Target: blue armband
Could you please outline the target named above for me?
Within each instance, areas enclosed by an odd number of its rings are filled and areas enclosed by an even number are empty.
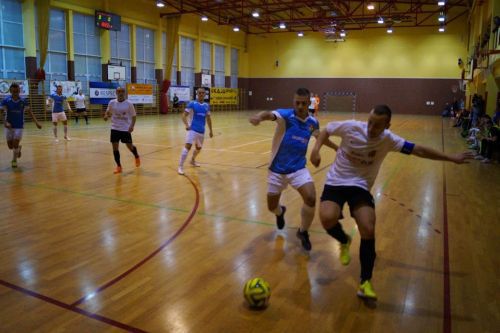
[[[415,146],[415,144],[407,141],[405,141],[402,148],[400,152],[404,154],[411,154]]]

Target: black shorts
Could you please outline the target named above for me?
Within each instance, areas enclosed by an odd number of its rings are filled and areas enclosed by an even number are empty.
[[[313,113],[315,113],[315,109],[308,109],[309,113],[315,114]]]
[[[111,128],[110,141],[110,142],[115,143],[119,142],[120,141],[123,143],[132,143],[132,137],[130,132],[126,131],[120,131],[112,129]]]
[[[86,112],[86,108],[77,108],[76,111],[78,113]]]
[[[325,185],[323,192],[321,196],[321,202],[326,201],[332,201],[338,204],[342,212],[343,206],[346,201],[349,206],[351,214],[354,209],[360,206],[369,206],[375,208],[374,200],[370,192],[360,187],[354,186],[337,186]]]

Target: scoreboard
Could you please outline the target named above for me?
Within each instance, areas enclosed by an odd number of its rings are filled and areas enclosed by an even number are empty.
[[[98,10],[96,10],[95,13],[95,18],[96,26],[97,26],[103,29],[111,30],[116,31],[120,31],[121,29],[121,17],[115,14],[110,13]]]

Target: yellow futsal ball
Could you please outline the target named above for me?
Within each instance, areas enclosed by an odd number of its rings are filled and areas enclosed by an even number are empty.
[[[264,279],[260,278],[255,278],[248,280],[244,287],[243,293],[246,300],[251,307],[256,308],[262,308],[267,306],[269,299],[271,295],[271,290],[269,285]]]

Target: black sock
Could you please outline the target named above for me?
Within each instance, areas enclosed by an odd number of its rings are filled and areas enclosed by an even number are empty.
[[[87,124],[88,124],[88,117],[86,114],[84,117]]]
[[[132,153],[134,154],[135,158],[139,158],[139,157],[136,146],[132,146]]]
[[[113,153],[115,161],[117,165],[117,166],[121,166],[120,159],[120,152],[117,150],[113,150]]]
[[[79,117],[77,116],[75,116],[75,120],[77,120],[74,122],[78,123],[79,119]]]
[[[360,250],[359,255],[361,266],[361,282],[371,279],[375,260],[376,256],[375,247],[375,239],[361,239]]]
[[[338,222],[335,226],[330,228],[331,229],[326,230],[328,234],[340,242],[340,243],[345,244],[348,242],[348,238],[344,231],[340,222]]]

